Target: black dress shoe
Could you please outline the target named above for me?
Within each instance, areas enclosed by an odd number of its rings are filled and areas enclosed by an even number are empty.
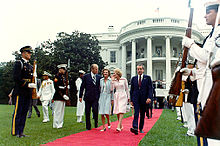
[[[19,138],[24,137],[31,137],[28,135],[22,134],[18,135],[21,137]]]
[[[130,131],[136,135],[138,135],[138,130],[133,128],[130,128]]]

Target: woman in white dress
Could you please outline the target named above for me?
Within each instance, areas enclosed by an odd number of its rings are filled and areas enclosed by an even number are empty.
[[[100,90],[99,107],[99,113],[101,116],[102,121],[103,125],[103,128],[99,131],[106,131],[105,122],[105,117],[107,118],[108,126],[109,130],[111,126],[111,125],[110,121],[109,116],[111,113],[111,101],[113,101],[113,92],[111,90],[111,79],[109,78],[110,74],[110,71],[107,69],[103,69],[102,72],[102,74],[104,78],[100,79]]]
[[[116,114],[117,114],[118,120],[119,121],[118,125],[116,129],[116,131],[120,132],[123,128],[122,123],[123,116],[125,112],[126,114],[126,106],[129,101],[130,97],[129,91],[128,88],[128,84],[127,79],[122,77],[122,73],[120,69],[115,69],[112,78],[112,92],[115,88],[116,90],[114,94],[114,108],[113,113]]]

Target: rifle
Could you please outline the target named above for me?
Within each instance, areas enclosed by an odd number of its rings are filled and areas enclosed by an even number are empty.
[[[66,94],[69,98],[70,96],[69,95],[69,91],[68,87],[69,83],[68,74],[68,69],[70,66],[70,62],[68,59],[68,65],[65,75],[66,75],[65,79],[66,78],[65,82],[66,88]],[[69,106],[71,105],[70,99],[66,101],[66,105]]]
[[[33,69],[33,74],[32,81],[31,82],[36,84],[37,82],[36,78],[37,74],[36,72],[37,68],[37,64],[35,63],[38,61],[34,60]],[[37,92],[36,88],[33,88],[32,91],[32,99],[37,99]]]
[[[182,73],[180,71],[179,69],[177,72],[176,71],[173,79],[171,83],[170,89],[169,90],[169,94],[172,94],[177,96],[180,95],[181,88],[182,84]],[[192,25],[193,13],[194,9],[192,8],[190,8],[190,14],[188,23],[188,27],[186,31],[186,35],[184,35],[188,37],[191,38],[191,31],[192,31],[191,29]],[[184,47],[183,50],[182,63],[180,69],[184,68],[185,66],[186,68],[186,63],[188,51],[188,48],[186,47]]]
[[[202,113],[201,118],[198,123],[195,132],[195,134],[198,136],[209,138],[218,139],[220,140],[220,89],[219,91],[220,85],[220,64],[212,69],[213,85],[207,100],[206,104]]]

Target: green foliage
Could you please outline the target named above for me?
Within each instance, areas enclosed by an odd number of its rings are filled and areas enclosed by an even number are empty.
[[[12,146],[16,145],[38,145],[47,143],[56,139],[76,133],[80,132],[85,131],[85,123],[76,123],[76,107],[65,107],[64,126],[62,129],[52,129],[52,120],[51,111],[49,110],[50,119],[51,121],[47,123],[42,123],[43,117],[38,118],[34,111],[31,119],[27,119],[24,133],[32,136],[31,137],[25,138],[20,138],[20,139],[10,135],[12,115],[15,106],[4,105],[0,105],[0,116],[1,120],[0,129],[0,137],[1,145],[8,145]],[[141,141],[139,144],[141,146],[196,146],[196,137],[189,137],[185,136],[187,129],[180,127],[184,124],[176,120],[176,112],[172,112],[171,110],[167,109],[163,111],[163,113],[159,119],[152,128]],[[112,122],[117,120],[116,115],[110,117]],[[124,118],[131,116],[131,113],[126,113]],[[99,125],[102,126],[101,120],[99,115]],[[43,107],[38,106],[41,112],[42,108]],[[92,122],[92,127],[94,124]],[[93,122],[93,120],[90,121]]]
[[[32,57],[30,61],[32,64],[35,59],[37,60],[37,68],[38,78],[42,78],[43,71],[46,71],[50,73],[54,76],[58,72],[57,65],[62,64],[67,64],[70,59],[70,67],[68,68],[69,78],[71,89],[71,95],[70,99],[72,100],[72,105],[76,105],[76,96],[75,81],[77,78],[79,70],[83,70],[88,73],[91,69],[89,68],[91,64],[95,63],[99,65],[100,72],[107,64],[103,62],[103,61],[100,55],[100,46],[98,46],[98,40],[94,37],[89,34],[84,33],[76,31],[70,34],[64,33],[66,32],[61,32],[57,34],[57,39],[53,41],[49,40],[43,42],[33,50]],[[10,91],[13,86],[12,77],[13,62],[8,62],[0,66],[0,83],[4,83],[0,85],[0,99],[4,99],[4,101],[0,101],[0,103],[6,103],[7,95]],[[20,59],[21,55],[18,50],[13,53],[16,60]]]
[[[147,146],[145,145],[154,146],[196,146],[197,144],[196,137],[193,137],[185,136],[187,131],[187,128],[180,127],[183,125],[180,121],[176,120],[176,112],[172,112],[172,110],[168,109],[164,109],[162,115],[152,128],[147,134],[141,141],[139,144],[141,146]]]
[[[51,111],[49,110],[50,119],[51,121],[47,123],[42,123],[43,117],[38,118],[35,112],[33,111],[31,119],[27,118],[25,127],[24,132],[26,134],[31,136],[32,137],[23,138],[19,138],[12,136],[11,135],[10,131],[11,129],[12,115],[14,108],[14,106],[4,105],[0,105],[0,116],[1,120],[0,129],[0,145],[16,146],[25,145],[32,145],[36,146],[50,142],[62,137],[81,132],[86,130],[85,125],[85,123],[77,123],[76,120],[76,108],[74,107],[66,107],[65,109],[64,124],[63,128],[59,129],[56,129],[52,128],[52,124],[53,118],[51,115]],[[112,122],[117,120],[117,116],[115,115],[110,117]],[[124,117],[128,117],[131,116],[131,113],[127,113]],[[100,116],[99,117],[99,123],[97,123],[101,126],[102,124]],[[94,125],[94,120],[91,120],[92,124],[93,127]],[[42,107],[38,106],[40,111],[42,111]]]
[[[8,95],[11,91],[14,85],[13,78],[13,68],[14,62],[10,61],[10,62],[1,63],[0,68],[0,103],[7,103],[8,101]]]

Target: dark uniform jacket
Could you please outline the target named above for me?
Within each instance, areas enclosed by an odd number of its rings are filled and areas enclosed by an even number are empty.
[[[55,93],[53,97],[53,100],[58,100],[65,101],[65,98],[64,100],[63,95],[67,94],[66,93],[66,87],[65,83],[66,85],[66,80],[65,75],[63,75],[59,73],[55,76],[54,83]]]
[[[31,95],[32,89],[28,88],[28,84],[31,83],[32,76],[33,72],[33,68],[31,64],[30,63],[26,63],[23,59],[16,61],[14,67],[14,71],[13,75],[15,83],[15,87],[13,92],[13,96],[16,96],[22,94],[30,94],[31,97]]]
[[[191,82],[190,77],[188,77],[186,82],[185,85],[185,89],[188,89],[189,90],[188,99],[187,97],[187,102],[191,103],[192,104],[196,104],[197,103],[198,93],[199,93],[197,87],[197,81],[195,80],[196,81],[192,81]]]

